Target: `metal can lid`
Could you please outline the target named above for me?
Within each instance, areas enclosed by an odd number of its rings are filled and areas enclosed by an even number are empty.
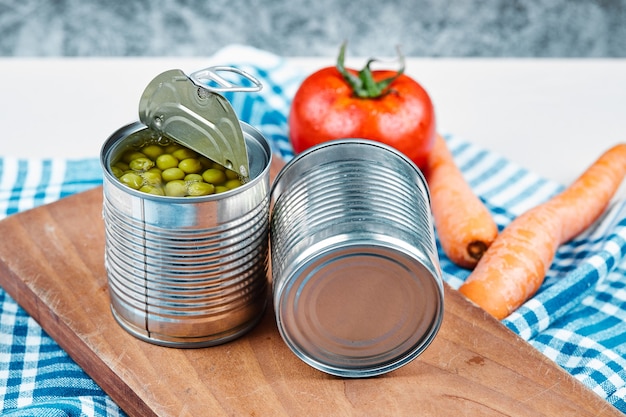
[[[320,242],[325,248],[312,248],[308,259],[299,263],[298,269],[287,272],[290,276],[276,301],[277,321],[282,337],[296,355],[311,366],[330,374],[345,377],[366,377],[382,374],[401,367],[415,358],[430,344],[439,329],[443,314],[443,287],[437,271],[432,271],[413,253],[400,242],[367,238],[356,240],[352,237],[348,240],[337,239],[333,242]]]

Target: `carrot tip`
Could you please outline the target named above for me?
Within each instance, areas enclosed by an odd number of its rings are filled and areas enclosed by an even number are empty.
[[[478,261],[483,255],[487,249],[488,248],[487,244],[484,243],[486,242],[478,241],[473,241],[467,245],[467,250],[468,254],[471,258],[476,260]]]

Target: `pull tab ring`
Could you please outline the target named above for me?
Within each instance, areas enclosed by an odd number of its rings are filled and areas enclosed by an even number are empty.
[[[254,92],[259,91],[263,88],[261,82],[253,76],[242,70],[237,68],[225,66],[214,66],[193,72],[189,77],[192,82],[197,86],[210,91],[219,93],[222,92],[234,91],[245,92]],[[231,82],[219,74],[226,72],[234,73],[253,84],[250,86],[238,85]],[[207,82],[212,82],[211,86]]]

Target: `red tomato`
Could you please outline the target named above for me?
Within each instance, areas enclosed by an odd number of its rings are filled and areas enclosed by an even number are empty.
[[[397,149],[413,161],[419,168],[424,169],[428,155],[434,143],[436,132],[434,109],[429,95],[416,81],[401,72],[382,70],[369,71],[369,63],[360,73],[352,69],[343,69],[343,47],[336,67],[328,67],[315,72],[305,79],[294,96],[288,120],[290,139],[294,152],[298,153],[315,145],[329,140],[343,138],[361,138],[379,141]],[[364,78],[369,75],[376,84],[393,79],[389,85],[380,89],[383,93],[376,97],[358,97],[353,83],[368,85]]]

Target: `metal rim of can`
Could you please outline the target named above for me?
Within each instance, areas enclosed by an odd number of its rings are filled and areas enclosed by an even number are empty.
[[[345,235],[334,236],[324,241],[316,242],[299,253],[293,265],[285,265],[280,276],[274,276],[274,304],[277,323],[281,335],[291,350],[304,362],[317,369],[336,376],[358,378],[379,375],[396,369],[412,361],[428,347],[438,332],[443,318],[443,285],[438,261],[432,266],[432,262],[401,239],[383,237],[383,241],[371,243],[380,237],[364,233],[347,239]],[[379,328],[386,331],[402,322],[403,330],[395,334],[408,339],[398,344],[399,348],[390,343],[378,357],[361,358],[356,357],[367,350],[367,346],[349,340],[327,335],[338,327],[334,324],[327,326],[319,323],[329,323],[332,319],[329,314],[316,307],[310,307],[313,292],[322,298],[313,301],[336,310],[339,317],[351,306],[362,309],[363,303],[355,302],[353,298],[361,296],[359,291],[334,299],[332,294],[343,292],[349,293],[357,280],[350,278],[336,278],[356,273],[366,277],[369,268],[380,268],[380,276],[388,270],[395,270],[401,277],[396,289],[383,290],[381,295],[393,304],[392,297],[399,297],[401,302],[395,304],[407,306],[417,302],[429,304],[424,311],[428,310],[424,323],[413,322],[399,309],[394,310],[393,316],[400,319],[396,322],[387,322]],[[361,139],[342,139],[324,143],[299,154],[283,168],[275,180],[271,194],[274,207],[280,207],[282,194],[288,194],[293,184],[317,170],[314,163],[304,164],[301,171],[296,168],[299,163],[317,153],[329,152],[334,147],[352,144],[377,148],[389,152],[404,163],[414,179],[422,183],[417,185],[429,210],[430,197],[424,176],[417,166],[405,156],[389,146],[373,141]],[[343,327],[342,334],[354,333],[353,329]],[[337,268],[345,268],[348,273],[343,275],[336,272]],[[412,332],[422,333],[413,339],[409,336]],[[372,275],[369,282],[375,284],[378,278]],[[362,326],[359,331],[369,332],[368,326]],[[365,314],[363,318],[376,320],[372,315]],[[272,255],[274,256],[274,236],[272,236]],[[429,294],[422,297],[416,294],[422,291]],[[381,258],[384,268],[377,264]],[[376,293],[371,291],[364,296],[370,296]],[[351,319],[356,322],[358,314]],[[331,279],[319,278],[326,275]],[[357,356],[350,357],[355,351]],[[344,284],[335,283],[344,280]]]
[[[270,169],[272,161],[272,153],[269,145],[260,132],[250,125],[244,122],[240,122],[244,135],[248,135],[255,139],[254,144],[259,146],[267,159],[263,161],[258,160],[254,170],[251,165],[249,180],[238,187],[218,194],[213,194],[202,196],[177,197],[156,195],[142,192],[123,185],[111,172],[110,164],[113,156],[112,151],[119,151],[115,148],[119,139],[149,128],[141,122],[132,122],[115,131],[101,147],[100,156],[100,163],[104,173],[108,180],[117,187],[137,197],[160,201],[170,201],[174,203],[189,202],[199,202],[223,199],[225,195],[231,195],[244,192],[249,188],[253,187],[255,183],[261,180]],[[254,159],[254,155],[251,151],[250,159]],[[261,170],[258,166],[262,166]]]
[[[423,173],[412,160],[405,155],[394,148],[383,143],[371,140],[358,138],[341,138],[324,142],[310,148],[294,156],[280,171],[277,175],[273,183],[271,193],[273,202],[275,200],[274,195],[278,195],[282,194],[281,185],[283,181],[282,178],[288,175],[291,168],[302,160],[310,157],[311,154],[322,151],[326,148],[330,148],[349,143],[367,145],[376,148],[384,149],[403,161],[414,170],[424,188],[428,202],[430,203],[430,193]]]

